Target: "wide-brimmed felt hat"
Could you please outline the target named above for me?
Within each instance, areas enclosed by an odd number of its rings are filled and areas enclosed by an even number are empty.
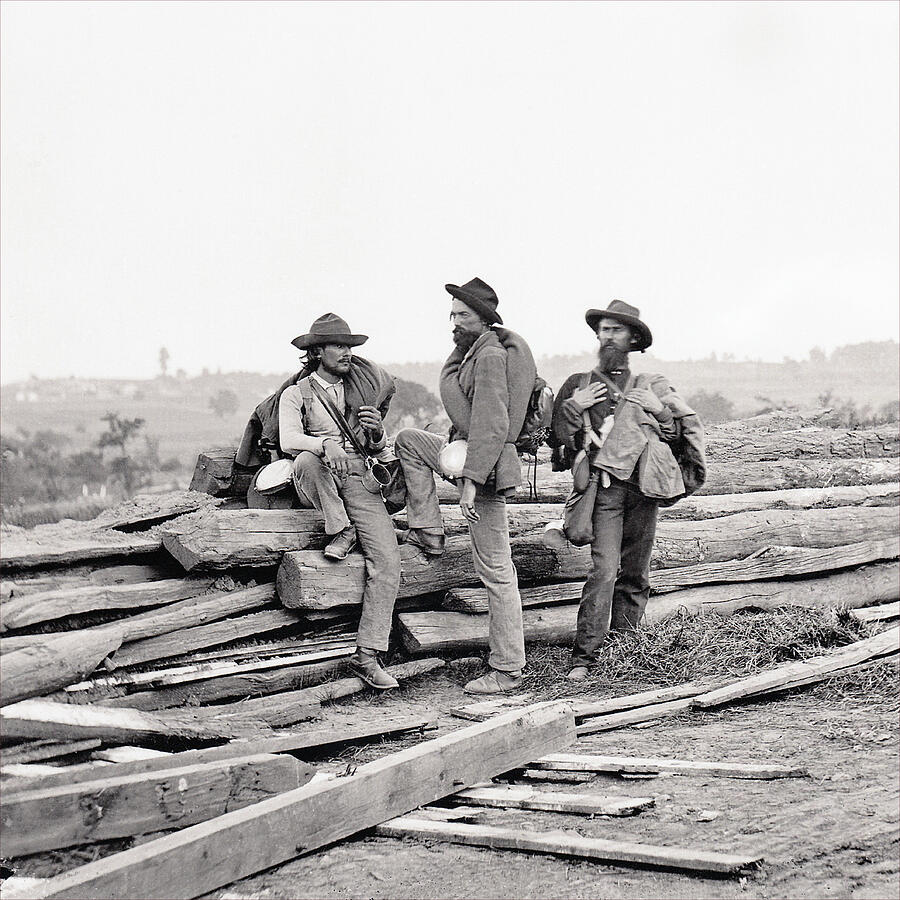
[[[333,313],[326,313],[315,320],[312,324],[309,332],[293,339],[291,343],[299,349],[304,350],[310,347],[327,344],[340,344],[350,346],[358,346],[369,340],[367,335],[351,333],[347,321]]]
[[[633,330],[636,342],[632,349],[643,351],[652,344],[652,333],[648,327],[640,318],[640,309],[615,298],[605,310],[589,309],[585,314],[586,322],[593,331],[597,331],[598,323],[601,318],[610,318],[627,325]]]
[[[446,284],[445,289],[454,297],[473,309],[489,324],[503,324],[503,320],[497,312],[498,300],[496,293],[486,282],[477,277],[461,286]]]

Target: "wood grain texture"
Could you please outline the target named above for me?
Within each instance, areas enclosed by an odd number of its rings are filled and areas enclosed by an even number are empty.
[[[261,754],[127,775],[102,776],[95,780],[66,785],[13,792],[5,797],[0,822],[0,834],[5,854],[12,857],[88,843],[192,825],[302,786],[313,776],[315,770],[288,755]]]
[[[575,793],[541,790],[529,787],[490,784],[466,789],[451,796],[449,801],[455,804],[558,812],[579,815],[601,815],[618,817],[635,815],[655,805],[653,797],[623,797],[609,796],[593,793]]]
[[[713,775],[730,778],[768,780],[810,776],[806,766],[787,766],[729,761],[683,760],[675,759],[626,756],[612,756],[563,753],[549,755],[529,764],[532,769],[597,773],[635,773],[652,774],[665,772],[688,775]]]
[[[541,704],[523,711],[465,728],[358,767],[352,775],[314,783],[80,867],[48,880],[42,887],[38,897],[163,900],[194,897],[360,831],[568,745],[573,737],[573,719],[565,704]]]

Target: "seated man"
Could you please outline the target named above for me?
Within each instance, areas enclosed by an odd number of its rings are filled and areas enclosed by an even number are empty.
[[[349,659],[350,668],[369,685],[381,690],[396,687],[398,682],[381,667],[375,651],[387,651],[393,612],[400,581],[400,556],[393,524],[380,494],[369,491],[361,480],[367,466],[330,413],[323,395],[342,413],[361,447],[371,455],[386,454],[383,421],[395,389],[393,378],[384,369],[352,353],[351,348],[367,341],[367,335],[351,334],[346,321],[330,312],[316,319],[309,332],[291,342],[306,353],[304,370],[296,382],[280,394],[278,418],[280,447],[285,455],[294,457],[293,480],[301,505],[323,512],[326,532],[332,538],[323,553],[332,560],[342,560],[359,544],[366,562],[366,579],[355,653]]]

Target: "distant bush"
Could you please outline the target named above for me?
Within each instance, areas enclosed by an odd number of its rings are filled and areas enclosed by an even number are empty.
[[[700,390],[686,398],[687,403],[699,416],[702,422],[706,424],[717,424],[733,420],[735,415],[734,404],[719,392],[710,393],[704,390]]]
[[[831,389],[821,393],[817,399],[820,406],[831,408],[831,412],[822,422],[832,427],[842,427],[851,428],[870,427],[897,422],[900,418],[900,401],[894,400],[886,403],[874,410],[869,404],[859,405],[851,399],[837,397]]]
[[[44,524],[54,523],[66,519],[85,521],[94,518],[115,502],[112,498],[83,497],[73,500],[58,501],[51,503],[4,505],[0,514],[3,524],[29,528]]]

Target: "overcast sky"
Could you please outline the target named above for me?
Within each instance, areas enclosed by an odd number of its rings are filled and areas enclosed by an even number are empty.
[[[580,353],[594,346],[582,313],[619,297],[639,307],[655,335],[654,354],[670,359],[732,353],[738,358],[804,358],[811,347],[898,337],[898,70],[898,3],[345,3],[7,2],[2,7],[0,377],[6,382],[29,376],[151,376],[157,372],[159,347],[169,348],[171,369],[287,371],[297,359],[289,341],[322,312],[335,311],[371,337],[365,354],[384,363],[443,358],[449,349],[449,298],[442,285],[479,275],[496,288],[506,323],[527,337],[536,353]]]

